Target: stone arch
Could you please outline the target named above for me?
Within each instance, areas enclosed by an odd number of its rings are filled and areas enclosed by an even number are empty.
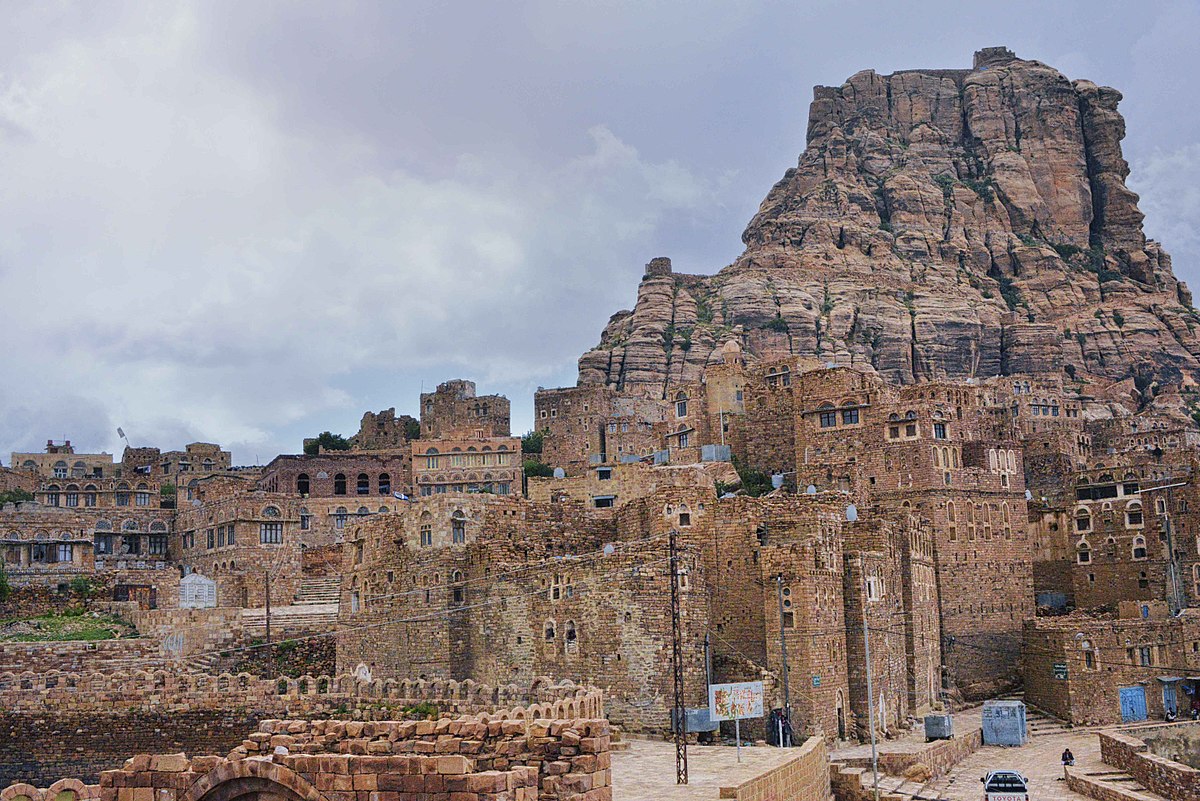
[[[63,778],[53,783],[44,792],[44,801],[80,801],[94,796],[87,785],[78,779],[72,778]]]
[[[324,797],[308,781],[288,768],[269,761],[253,759],[223,761],[193,784],[181,797],[181,801],[325,801]]]
[[[31,785],[24,783],[17,783],[9,786],[0,791],[0,801],[42,801],[43,795],[43,791]]]

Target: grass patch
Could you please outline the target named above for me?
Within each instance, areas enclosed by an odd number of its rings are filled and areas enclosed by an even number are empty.
[[[63,613],[33,617],[0,619],[0,642],[98,641],[136,636],[136,632],[130,624],[118,617],[106,614],[80,612],[76,610],[68,610]]]

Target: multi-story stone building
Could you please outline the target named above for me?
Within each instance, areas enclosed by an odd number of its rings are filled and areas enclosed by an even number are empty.
[[[1166,603],[1161,601],[1120,602],[1118,612],[1100,616],[1077,612],[1068,616],[1031,619],[1025,623],[1024,637],[1026,702],[1075,725],[1107,725],[1165,718],[1169,709],[1180,718],[1190,717],[1191,710],[1200,710],[1200,616],[1193,609],[1179,616],[1171,616]]]
[[[493,493],[501,495],[517,494],[523,491],[523,470],[520,438],[510,436],[509,401],[501,395],[477,397],[473,381],[455,380],[440,384],[435,392],[421,394],[421,439],[411,444],[413,495],[429,496],[450,493]]]

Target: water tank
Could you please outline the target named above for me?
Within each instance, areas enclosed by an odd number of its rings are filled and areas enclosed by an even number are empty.
[[[927,742],[935,740],[949,739],[953,738],[953,723],[951,715],[943,713],[944,714],[932,714],[926,715],[924,719],[925,733],[925,738]]]
[[[992,700],[984,703],[982,711],[982,721],[983,741],[984,745],[1011,746],[1023,746],[1027,740],[1026,713],[1025,705],[1019,701]]]

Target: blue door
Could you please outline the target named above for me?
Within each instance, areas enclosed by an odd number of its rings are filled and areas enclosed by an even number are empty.
[[[1147,720],[1147,712],[1145,690],[1141,685],[1133,687],[1120,687],[1120,699],[1122,722],[1127,723]]]
[[[1174,712],[1178,714],[1176,687],[1176,682],[1164,682],[1162,688],[1164,712]]]

